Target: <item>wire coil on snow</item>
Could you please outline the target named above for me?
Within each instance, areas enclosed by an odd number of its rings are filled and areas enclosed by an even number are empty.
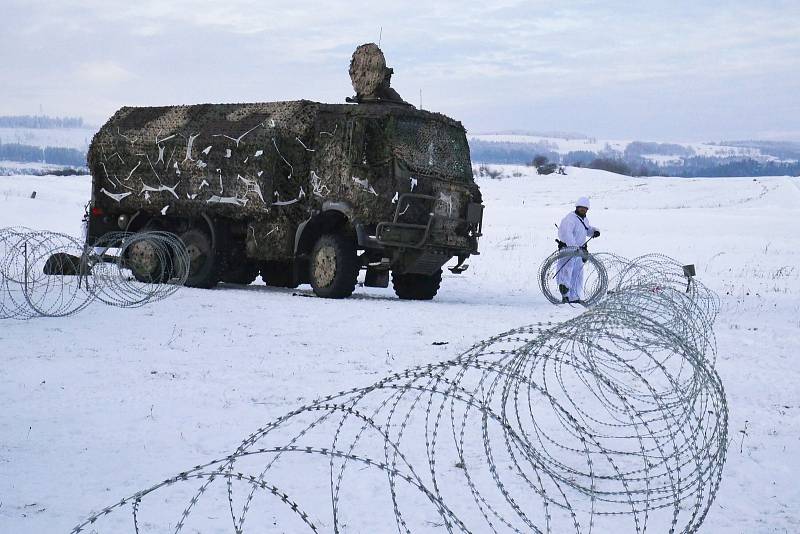
[[[715,295],[695,280],[688,291],[673,260],[651,255],[615,271],[615,289],[584,313],[564,323],[523,326],[481,342],[453,360],[409,369],[386,377],[372,385],[326,396],[276,419],[250,435],[231,454],[187,470],[94,513],[71,532],[101,525],[119,533],[127,522],[137,534],[142,524],[170,524],[175,532],[197,530],[289,532],[395,531],[404,532],[697,532],[719,488],[727,445],[728,410],[722,383],[714,368],[714,339],[706,321],[713,318]],[[133,520],[112,512],[124,509],[131,511]]]
[[[121,307],[137,307],[166,298],[178,290],[185,282],[190,270],[190,256],[183,241],[176,235],[168,232],[150,231],[134,233],[117,232],[105,234],[94,244],[95,258],[100,250],[105,251],[94,264],[93,275],[97,283],[96,299],[106,304]],[[141,264],[143,260],[140,256],[147,260],[148,266],[132,266],[133,262],[137,261]],[[108,261],[108,250],[114,250],[112,261]]]
[[[0,319],[27,319],[35,317],[63,317],[78,313],[95,300],[114,306],[135,307],[167,297],[185,282],[189,269],[189,255],[184,244],[176,235],[164,232],[116,233],[106,234],[91,245],[64,234],[20,228],[0,228]],[[136,258],[149,268],[130,269]]]
[[[58,254],[53,262],[58,262],[67,256],[80,255],[83,247],[77,240],[67,235],[51,232],[36,232],[23,228],[8,228],[0,230],[0,293],[0,318],[28,318],[40,315],[63,316],[78,312],[87,305],[91,298],[91,289],[84,282],[66,284],[48,275],[48,260],[53,253]],[[77,274],[81,268],[79,261],[69,264]]]
[[[566,247],[556,251],[544,260],[539,269],[539,284],[544,295],[552,304],[562,304],[562,295],[558,289],[558,274],[578,266],[583,269],[583,290],[581,302],[584,306],[591,306],[604,296],[608,287],[608,278],[606,268],[596,255],[588,253],[585,249],[577,247]]]

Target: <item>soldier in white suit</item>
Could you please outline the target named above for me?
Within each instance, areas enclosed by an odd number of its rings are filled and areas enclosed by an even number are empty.
[[[586,253],[585,243],[588,237],[598,237],[600,233],[599,229],[591,225],[586,217],[590,203],[588,197],[582,197],[577,200],[575,210],[567,214],[562,220],[558,227],[558,236],[559,248],[572,247],[583,247],[583,252]],[[583,286],[583,265],[586,260],[580,256],[570,258],[563,258],[559,260],[557,267],[558,271],[557,280],[563,303],[581,302],[581,293]]]

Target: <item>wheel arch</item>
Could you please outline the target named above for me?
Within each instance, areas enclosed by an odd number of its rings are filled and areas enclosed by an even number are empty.
[[[211,240],[211,244],[212,250],[218,250],[217,231],[216,225],[207,213],[201,211],[200,218],[206,223],[210,236]]]
[[[294,252],[295,256],[309,254],[317,240],[322,235],[328,233],[336,233],[352,230],[351,211],[335,204],[328,209],[321,212],[302,222],[298,227],[295,238]]]

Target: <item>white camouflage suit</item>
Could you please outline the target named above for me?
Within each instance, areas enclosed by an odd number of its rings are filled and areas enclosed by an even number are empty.
[[[579,247],[585,243],[587,237],[591,237],[598,228],[591,225],[586,217],[581,219],[574,211],[567,214],[562,220],[558,227],[558,238],[569,247]],[[572,258],[559,260],[557,264],[557,283],[565,285],[568,289],[567,298],[571,301],[580,300],[583,287],[583,262],[580,256]],[[584,197],[577,201],[575,205],[589,207],[589,200]]]

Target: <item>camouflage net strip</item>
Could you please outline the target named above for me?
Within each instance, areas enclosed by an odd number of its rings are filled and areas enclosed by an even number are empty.
[[[184,283],[189,272],[189,256],[185,246],[176,235],[164,232],[110,233],[103,236],[92,246],[85,245],[81,240],[64,234],[20,228],[2,228],[0,234],[0,319],[28,319],[36,317],[64,317],[78,313],[94,301],[120,307],[136,307],[165,298],[173,293]],[[128,252],[137,246],[146,247],[153,256],[158,267],[146,277],[134,277],[126,265]]]
[[[675,261],[653,254],[613,269],[614,289],[584,313],[561,324],[539,324],[517,328],[481,342],[451,361],[426,365],[390,375],[368,387],[339,392],[292,411],[257,430],[229,455],[187,470],[92,514],[71,531],[149,532],[158,527],[170,532],[520,532],[575,533],[608,532],[697,532],[718,490],[727,447],[728,409],[722,383],[714,368],[715,342],[711,328],[719,307],[716,295],[694,279],[688,286]]]

